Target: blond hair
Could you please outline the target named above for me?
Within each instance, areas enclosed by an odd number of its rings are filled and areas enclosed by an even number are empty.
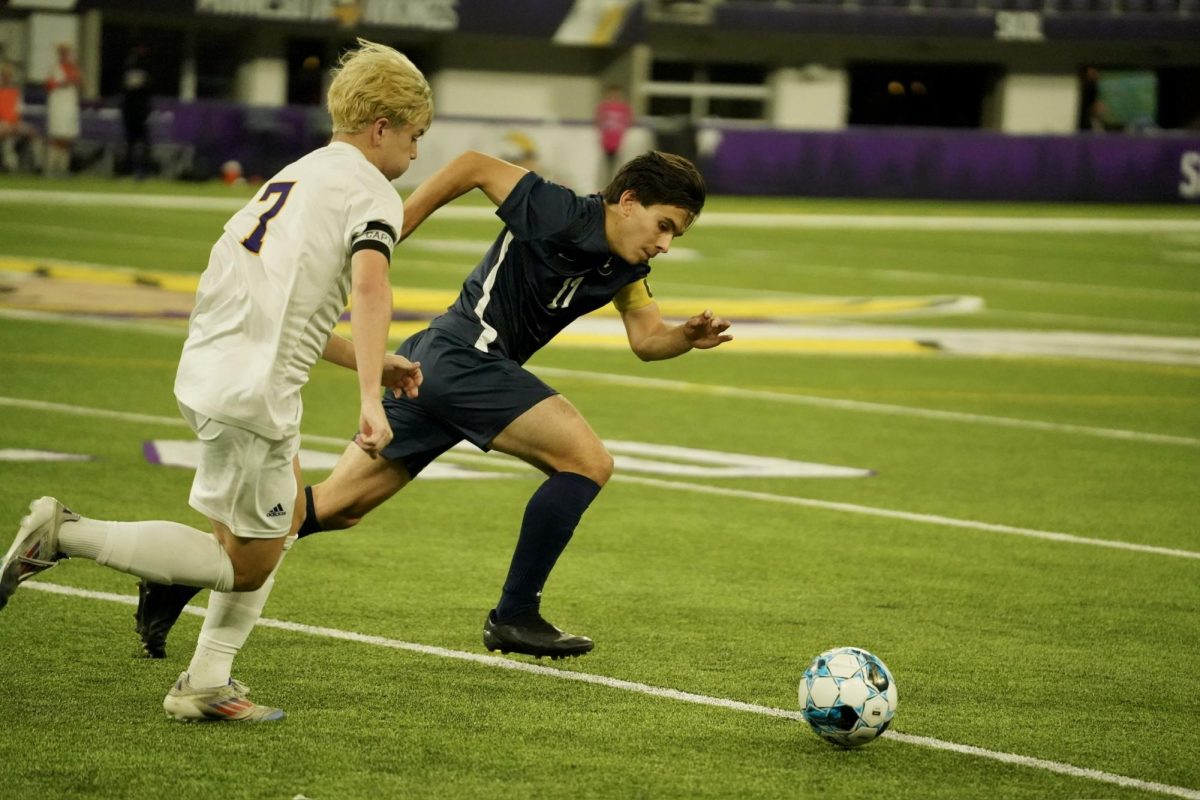
[[[412,124],[423,129],[429,126],[433,113],[432,92],[423,74],[407,57],[393,48],[358,38],[359,49],[346,52],[340,59],[327,95],[327,107],[332,119],[333,133],[358,133],[377,119],[386,118],[394,125]]]

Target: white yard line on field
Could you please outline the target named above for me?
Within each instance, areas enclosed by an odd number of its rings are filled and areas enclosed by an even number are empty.
[[[1178,218],[1076,217],[982,216],[962,216],[911,214],[853,214],[734,212],[708,211],[703,216],[705,227],[927,231],[1006,232],[1031,232],[1077,234],[1130,233],[1200,233],[1200,221]],[[121,206],[121,207],[211,211],[234,211],[246,203],[253,189],[246,188],[247,196],[224,198],[125,193],[25,190],[0,190],[0,203]],[[489,206],[463,206],[442,207],[436,214],[439,219],[495,221],[495,209]]]
[[[1071,534],[1012,526],[840,502],[745,490],[694,483],[618,474],[611,478],[615,481],[641,484],[660,488],[791,505],[840,512],[902,520],[911,522],[1021,536],[1065,543],[1095,546],[1166,556],[1200,560],[1200,551],[1190,551],[1122,541],[1079,536]]]
[[[802,722],[801,712],[699,694],[600,675],[555,668],[513,659],[468,652],[331,628],[263,617],[257,625],[285,631],[473,663],[483,666],[584,683],[665,699]],[[957,753],[1123,787],[1193,800],[1200,800],[1200,790],[1148,781],[1059,762],[950,742],[928,737],[901,733],[893,730],[884,734],[884,740]],[[82,598],[136,605],[137,597],[88,590],[44,582],[27,582],[26,587],[49,593]],[[188,605],[185,611],[203,617],[206,609]]]
[[[530,370],[542,376],[648,389],[750,399],[853,411],[1032,430],[1046,431],[1149,443],[1200,447],[1200,439],[1188,437],[1033,420],[833,398],[727,386],[558,368],[530,366]]]
[[[1096,546],[1173,557],[1200,559],[1200,552],[1162,547],[1118,540],[1100,539],[1059,532],[1047,531],[891,509],[714,486],[705,484],[621,475],[615,475],[613,480],[654,486],[667,489],[737,497],[744,499],[801,506],[833,511],[897,519],[913,522],[1027,537],[1073,544]],[[7,406],[138,423],[182,427],[186,426],[181,418],[163,417],[0,396],[0,407]],[[344,448],[347,439],[306,434],[301,437],[304,442]],[[482,460],[497,466],[496,457],[450,451],[446,458],[471,463]],[[513,458],[513,465],[525,466]]]
[[[1083,282],[1075,283],[978,275],[878,268],[864,268],[794,262],[787,267],[792,272],[820,273],[857,276],[867,275],[899,282],[909,285],[916,281],[936,284],[939,288],[953,283],[973,285],[983,285],[1034,291],[1038,293],[1055,292],[1117,298],[1137,297],[1142,298],[1179,301],[1194,301],[1200,297],[1200,292],[1181,289],[1156,289],[1132,286],[1117,286]],[[782,256],[776,261],[787,263]]]

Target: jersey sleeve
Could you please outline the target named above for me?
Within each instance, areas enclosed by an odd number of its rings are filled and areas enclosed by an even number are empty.
[[[566,244],[578,244],[584,241],[589,231],[589,218],[592,208],[588,202],[567,188],[542,178],[532,171],[521,178],[495,213],[518,239],[525,241],[551,239]]]
[[[369,174],[351,182],[347,198],[348,208],[346,238],[350,255],[366,248],[381,253],[390,260],[393,249],[398,244],[403,222],[403,204],[398,194],[382,174]]]
[[[649,289],[647,280],[643,278],[626,285],[614,296],[613,304],[617,311],[622,313],[643,308],[654,302],[652,293]]]

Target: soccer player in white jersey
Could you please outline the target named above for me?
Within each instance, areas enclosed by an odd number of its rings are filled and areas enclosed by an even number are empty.
[[[416,396],[422,378],[419,365],[385,351],[391,315],[390,257],[403,226],[403,206],[390,182],[405,172],[432,117],[432,94],[423,74],[402,54],[385,46],[359,39],[359,48],[343,56],[327,94],[334,132],[331,142],[281,170],[226,224],[202,276],[174,387],[182,414],[204,446],[188,503],[209,518],[216,536],[173,522],[108,522],[83,517],[49,496],[35,500],[0,568],[0,609],[21,582],[66,557],[84,557],[145,579],[214,589],[193,661],[164,699],[166,713],[178,719],[267,721],[282,718],[284,712],[248,701],[246,687],[230,677],[232,662],[261,614],[286,543],[294,538],[305,512],[298,458],[301,390],[320,357],[358,371],[360,395],[357,447],[374,459],[393,437],[381,400],[381,385],[404,396]],[[331,334],[349,295],[352,299],[352,342]]]

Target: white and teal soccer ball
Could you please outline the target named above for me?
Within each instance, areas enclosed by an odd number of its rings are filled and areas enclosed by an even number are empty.
[[[818,736],[836,745],[846,748],[858,747],[871,741],[888,729],[896,710],[898,697],[896,684],[888,668],[878,657],[861,648],[843,647],[821,653],[807,666],[799,685],[799,701],[803,716]]]

